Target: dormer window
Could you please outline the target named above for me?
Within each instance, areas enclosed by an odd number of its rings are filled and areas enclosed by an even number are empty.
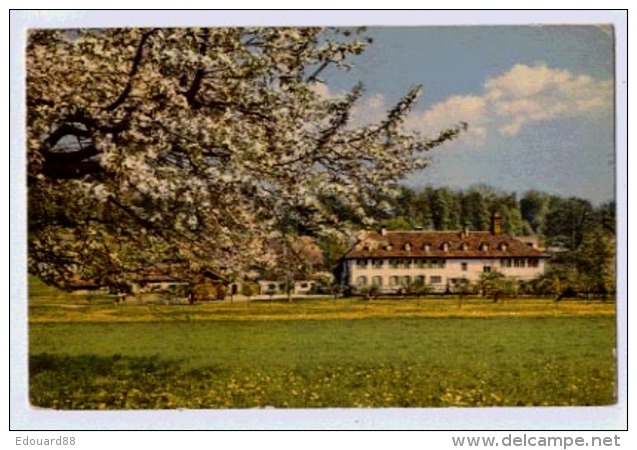
[[[431,244],[427,243],[426,242],[423,246],[423,251],[428,252],[431,250]]]
[[[489,245],[487,243],[483,243],[481,244],[480,245],[480,250],[485,252],[489,250]]]
[[[409,243],[405,243],[404,248],[404,250],[408,252],[411,251],[412,247],[410,243],[408,242]]]
[[[506,252],[508,248],[508,245],[504,242],[503,242],[499,244],[499,249],[504,252]]]
[[[449,243],[447,242],[443,242],[441,246],[441,249],[446,252],[449,250]]]
[[[464,251],[468,250],[468,244],[466,243],[462,243],[460,247],[461,250]]]
[[[386,248],[387,251],[389,251],[393,250],[393,248],[392,244],[387,244],[385,248]]]

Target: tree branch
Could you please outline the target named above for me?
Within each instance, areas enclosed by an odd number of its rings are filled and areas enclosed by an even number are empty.
[[[143,49],[146,42],[149,38],[158,29],[152,29],[143,34],[138,45],[129,76],[127,84],[122,92],[114,102],[104,108],[107,111],[113,111],[125,102],[132,89],[132,79],[137,73],[143,57]]]
[[[318,75],[326,69],[332,61],[328,60],[326,60],[315,71],[307,78],[305,82],[309,83],[317,81],[317,79]]]
[[[201,83],[206,72],[204,68],[199,67],[196,72],[190,87],[185,94],[187,100],[191,107],[196,108],[199,106],[198,102],[196,100],[196,96],[201,86]],[[210,34],[209,29],[205,29],[203,33],[202,32],[203,41],[199,47],[198,53],[202,56],[204,56],[208,50],[208,41]]]

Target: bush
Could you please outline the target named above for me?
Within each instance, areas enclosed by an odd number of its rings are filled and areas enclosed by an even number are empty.
[[[242,295],[243,295],[249,298],[255,295],[258,295],[260,290],[259,284],[255,282],[251,281],[246,281],[242,284],[241,291]]]

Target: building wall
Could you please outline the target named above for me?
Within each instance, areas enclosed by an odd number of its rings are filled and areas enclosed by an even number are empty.
[[[171,281],[150,281],[152,282],[138,283],[134,283],[132,287],[132,293],[135,294],[143,293],[162,292],[167,292],[189,285],[185,282]]]
[[[286,294],[285,285],[286,285],[285,281],[265,280],[259,280],[258,283],[260,287],[260,293],[262,294],[275,295]],[[291,293],[298,295],[308,295],[316,284],[316,282],[307,280],[303,280],[299,281],[294,281]]]
[[[466,279],[472,282],[479,281],[481,274],[485,271],[485,267],[490,267],[490,271],[498,271],[509,277],[513,277],[522,280],[529,280],[544,274],[545,260],[541,258],[537,260],[537,267],[529,267],[527,258],[515,258],[519,261],[524,260],[524,267],[520,267],[520,261],[516,264],[512,258],[510,268],[507,263],[501,265],[501,259],[491,259],[487,258],[479,259],[455,259],[437,260],[444,261],[444,267],[418,267],[417,262],[413,259],[410,267],[391,267],[389,259],[384,259],[381,267],[375,267],[371,259],[367,259],[367,264],[363,266],[358,264],[356,259],[346,260],[344,283],[351,286],[360,286],[360,276],[366,277],[366,285],[377,284],[377,277],[381,278],[380,288],[382,292],[396,292],[405,282],[405,276],[412,282],[419,276],[424,276],[424,282],[432,287],[433,291],[444,292],[453,279]],[[398,277],[398,284],[392,284],[392,277]]]

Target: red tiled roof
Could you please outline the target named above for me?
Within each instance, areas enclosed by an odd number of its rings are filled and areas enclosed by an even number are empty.
[[[345,255],[344,259],[363,258],[395,258],[424,257],[447,258],[495,258],[518,257],[548,257],[540,250],[532,247],[512,236],[482,231],[471,231],[467,233],[460,231],[388,231],[383,235],[377,232],[369,232]]]

